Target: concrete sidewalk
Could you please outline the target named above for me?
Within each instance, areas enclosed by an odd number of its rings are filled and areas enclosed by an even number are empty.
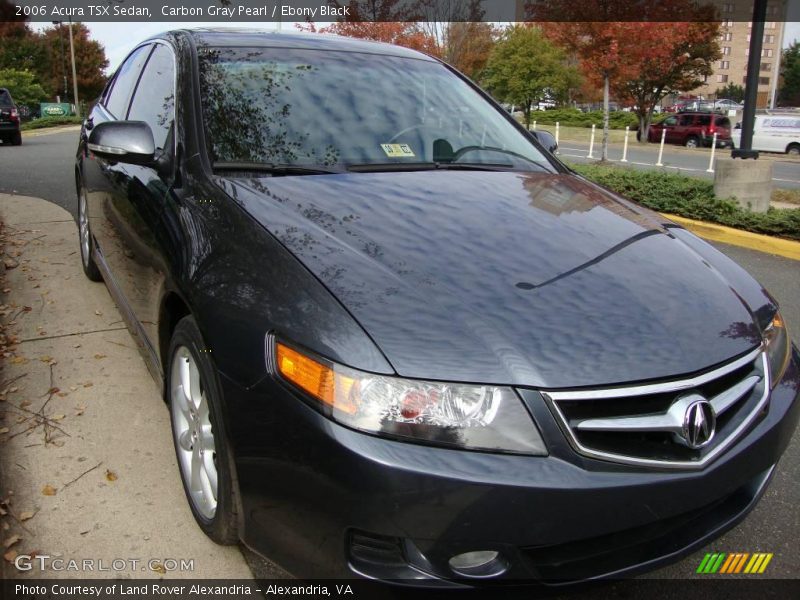
[[[6,357],[0,375],[0,469],[0,497],[8,514],[0,517],[0,541],[7,543],[15,536],[22,538],[1,551],[7,554],[0,568],[1,577],[180,577],[246,579],[253,577],[238,547],[217,547],[196,527],[185,498],[172,445],[169,414],[104,285],[87,281],[81,270],[76,225],[68,212],[42,199],[0,194],[0,217],[5,223],[7,281],[8,294],[0,292],[0,316],[19,341],[12,356]],[[70,561],[92,560],[94,571],[34,569],[21,575],[12,564],[14,552],[62,559],[67,569]]]

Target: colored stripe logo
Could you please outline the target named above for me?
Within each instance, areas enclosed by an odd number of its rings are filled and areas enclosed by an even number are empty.
[[[696,572],[702,574],[763,574],[773,557],[773,553],[707,553],[698,567]]]

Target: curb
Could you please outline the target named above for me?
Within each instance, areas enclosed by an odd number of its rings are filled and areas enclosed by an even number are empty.
[[[71,131],[79,131],[81,127],[80,123],[72,125],[55,126],[47,128],[26,131],[22,131],[22,137],[36,137]]]
[[[776,255],[790,259],[800,261],[800,242],[758,234],[711,223],[700,221],[665,213],[660,213],[665,217],[681,225],[693,233],[705,239],[742,247],[757,251]]]

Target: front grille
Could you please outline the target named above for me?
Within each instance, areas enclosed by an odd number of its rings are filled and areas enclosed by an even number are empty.
[[[708,463],[747,430],[764,411],[768,403],[770,387],[765,353],[759,348],[719,368],[692,378],[653,384],[593,390],[555,391],[543,392],[544,397],[576,451],[590,457],[624,463],[695,469]]]

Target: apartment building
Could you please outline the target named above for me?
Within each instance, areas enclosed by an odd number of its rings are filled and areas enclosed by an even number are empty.
[[[753,0],[712,0],[717,7],[721,21],[719,44],[723,56],[714,64],[714,73],[706,78],[705,84],[691,92],[715,99],[717,90],[731,83],[747,87],[747,68],[752,25]],[[758,83],[758,96],[757,107],[764,108],[774,106],[774,99],[776,95],[788,0],[768,0]]]

